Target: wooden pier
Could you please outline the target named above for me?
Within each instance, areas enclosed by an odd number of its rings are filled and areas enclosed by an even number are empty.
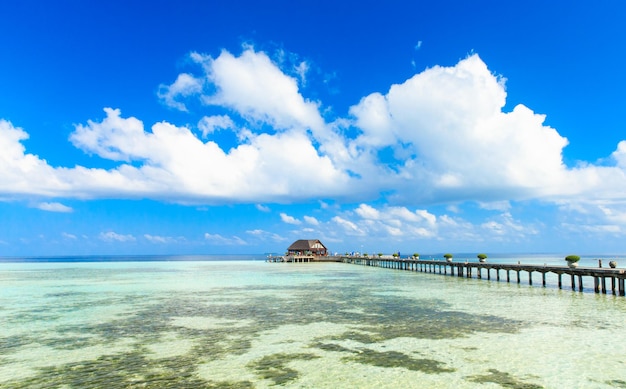
[[[303,255],[286,255],[284,256],[268,256],[265,262],[280,262],[297,263],[320,262],[342,262],[343,257],[337,256],[325,256]]]
[[[433,273],[461,277],[502,281],[505,275],[506,282],[510,282],[515,275],[514,281],[521,283],[522,273],[526,271],[529,285],[533,285],[533,273],[541,273],[542,286],[546,287],[546,273],[552,273],[556,275],[559,289],[563,289],[563,278],[569,279],[569,284],[572,290],[583,291],[583,282],[585,278],[591,278],[594,286],[594,292],[606,294],[610,291],[613,295],[626,296],[625,284],[626,274],[624,269],[583,267],[573,268],[563,266],[543,265],[506,264],[471,262],[451,262],[439,260],[395,259],[359,257],[341,257],[340,262],[352,264],[418,272]]]

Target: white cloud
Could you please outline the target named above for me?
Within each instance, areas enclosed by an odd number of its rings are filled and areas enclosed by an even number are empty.
[[[260,204],[256,204],[255,206],[259,211],[264,212],[266,213],[271,211],[272,210],[268,207],[264,205]]]
[[[239,144],[234,146],[201,139],[190,129],[163,121],[146,128],[139,118],[122,116],[120,110],[105,108],[106,118],[77,125],[70,137],[71,144],[87,153],[115,163],[114,168],[53,167],[42,157],[27,153],[23,143],[29,134],[5,120],[0,120],[0,197],[7,200],[31,195],[40,198],[145,198],[195,204],[252,203],[287,203],[320,198],[359,203],[384,196],[400,205],[476,202],[484,209],[507,212],[511,201],[533,199],[560,204],[606,218],[596,207],[600,201],[605,209],[620,215],[620,202],[626,201],[626,141],[620,142],[604,166],[584,162],[571,169],[563,163],[562,152],[568,140],[544,123],[544,117],[519,104],[510,112],[502,112],[506,102],[504,79],[493,74],[479,57],[473,54],[452,67],[435,66],[389,88],[388,93],[372,93],[350,108],[350,118],[339,117],[328,123],[320,112],[324,104],[304,97],[299,89],[297,77],[289,76],[263,52],[247,47],[239,57],[224,50],[217,58],[195,53],[190,58],[202,67],[198,74],[182,73],[172,85],[160,87],[159,96],[169,106],[184,110],[188,100],[197,99],[229,114],[206,117],[197,125],[206,137],[218,129],[237,130]],[[386,230],[395,235],[434,236],[432,225],[442,226],[449,220],[423,210],[395,207],[377,209],[364,203],[351,215],[361,218],[372,229]],[[334,224],[355,232],[367,227],[351,225],[348,217],[335,220]],[[60,203],[40,203],[48,210],[69,210]],[[616,216],[605,224],[626,226],[626,220]],[[287,215],[285,223],[300,221]],[[308,68],[304,65],[297,69],[303,75]],[[315,225],[312,218],[303,221]]]
[[[381,209],[377,209],[367,204],[360,204],[354,213],[361,218],[360,225],[367,229],[367,233],[373,235],[386,235],[394,237],[431,237],[436,235],[437,231],[436,225],[437,217],[425,210],[419,210],[411,211],[405,207],[385,206]]]
[[[152,243],[161,244],[167,244],[178,243],[186,240],[182,237],[178,237],[162,236],[155,235],[145,234],[143,235],[145,239]]]
[[[62,232],[61,234],[64,238],[72,240],[76,240],[77,239],[76,235],[65,232]]]
[[[320,156],[304,132],[286,132],[272,136],[267,134],[249,135],[248,142],[226,152],[214,141],[204,143],[187,128],[174,126],[164,122],[155,124],[150,132],[145,131],[141,122],[134,118],[121,118],[119,110],[105,109],[107,116],[101,123],[89,121],[86,126],[79,125],[70,138],[77,147],[105,158],[120,161],[140,161],[140,167],[124,164],[115,170],[95,172],[107,186],[127,184],[121,188],[128,188],[134,192],[182,199],[196,199],[209,202],[226,198],[236,202],[249,202],[255,199],[305,198],[312,195],[347,190],[341,188],[347,179],[347,175],[335,169],[328,158]],[[314,188],[306,184],[313,179],[317,184]],[[290,154],[289,150],[299,150]]]
[[[472,55],[452,67],[432,67],[401,84],[391,86],[387,96],[375,93],[365,97],[359,104],[351,108],[357,125],[363,132],[356,141],[359,145],[380,147],[393,146],[401,142],[414,154],[414,158],[403,161],[402,174],[421,186],[414,188],[418,197],[425,194],[424,189],[456,197],[471,198],[472,192],[488,189],[505,192],[516,189],[520,195],[540,195],[544,192],[555,192],[566,180],[561,151],[568,142],[553,129],[543,125],[544,116],[535,114],[520,104],[510,113],[503,113],[506,95],[502,79],[493,75],[477,55]]]
[[[192,54],[191,58],[205,68],[207,79],[216,87],[216,94],[203,96],[204,101],[208,104],[230,107],[249,118],[270,124],[277,129],[288,129],[296,127],[317,130],[324,128],[324,121],[318,112],[318,103],[307,100],[299,93],[297,81],[288,76],[275,65],[265,53],[255,52],[251,47],[244,51],[239,58],[224,50],[216,59],[196,53]]]
[[[229,116],[225,115],[218,115],[216,116],[206,116],[201,119],[198,123],[198,127],[202,133],[203,137],[207,138],[207,135],[211,134],[217,130],[222,129],[230,129],[235,128],[235,124]]]
[[[237,236],[229,237],[231,238],[224,237],[219,234],[215,234],[205,233],[204,237],[206,241],[207,241],[214,245],[233,246],[240,246],[247,245],[247,242]]]
[[[517,219],[509,212],[490,215],[486,220],[473,221],[445,214],[437,215],[422,209],[413,210],[406,207],[397,207],[385,205],[378,208],[365,204],[361,204],[356,208],[333,217],[327,222],[320,222],[322,234],[328,237],[347,236],[357,239],[352,244],[366,244],[370,249],[377,245],[388,246],[390,242],[413,242],[419,247],[425,239],[431,242],[449,242],[456,247],[475,247],[485,241],[498,242],[526,242],[541,232],[543,227],[533,222],[523,222]]]
[[[294,66],[294,72],[299,76],[300,80],[303,85],[306,85],[306,75],[310,68],[308,63],[304,61],[303,61],[298,64],[298,65]]]
[[[186,105],[176,99],[180,97],[187,97],[201,92],[202,88],[202,81],[193,77],[192,75],[184,73],[179,75],[174,83],[168,86],[163,84],[159,86],[158,97],[168,106],[183,111],[187,111]]]
[[[304,216],[303,218],[305,222],[312,225],[317,226],[320,224],[318,220],[314,217],[308,216]]]
[[[559,214],[561,218],[561,227],[569,233],[576,232],[582,234],[585,239],[602,239],[606,238],[606,234],[613,236],[622,236],[626,235],[626,201],[621,200],[575,201],[560,202],[559,206]]]
[[[270,232],[260,229],[256,229],[254,230],[250,230],[246,231],[246,233],[264,241],[271,240],[271,241],[280,242],[285,241],[287,238],[281,236],[275,233]]]
[[[384,220],[388,221],[393,220],[416,222],[424,222],[428,224],[434,224],[436,220],[436,216],[425,210],[421,210],[411,211],[405,207],[386,206],[381,210],[376,209],[369,205],[365,204],[361,204],[356,210],[355,212],[364,219],[377,220]]]
[[[361,217],[365,219],[376,220],[380,218],[380,213],[376,209],[369,205],[365,204],[361,204],[357,209],[355,212]]]
[[[106,118],[100,123],[89,120],[86,125],[77,125],[75,131],[71,134],[69,139],[75,146],[88,153],[97,155],[103,158],[118,161],[144,160],[149,157],[151,148],[156,146],[155,135],[146,133],[142,122],[135,118],[122,118],[120,109],[105,108]]]
[[[617,167],[618,167],[623,170],[626,170],[626,140],[623,140],[618,143],[617,148],[611,155],[611,157],[616,163]]]
[[[489,210],[508,211],[511,207],[511,205],[509,201],[497,201],[495,202],[478,202],[479,206],[483,209]]]
[[[128,235],[119,234],[115,232],[111,231],[107,231],[109,232],[101,232],[99,235],[99,239],[104,241],[107,242],[132,242],[136,241],[136,239],[133,235],[127,234]]]
[[[56,202],[41,202],[36,205],[36,208],[46,211],[53,212],[65,213],[69,213],[73,212],[73,209],[60,203]]]
[[[531,224],[526,224],[514,219],[512,215],[508,212],[503,212],[496,217],[481,224],[480,226],[484,232],[484,236],[491,237],[494,241],[498,237],[507,239],[508,240],[513,240],[538,234],[539,231]]]
[[[21,142],[29,138],[28,134],[21,128],[13,126],[11,122],[0,119],[0,154],[0,194],[9,197],[23,194],[30,195],[53,196],[58,193],[60,189],[68,184],[59,182],[56,172],[45,161],[32,154],[27,154]]]
[[[335,224],[342,228],[343,232],[349,235],[361,236],[365,235],[365,231],[360,228],[353,222],[344,218],[339,216],[332,217],[332,220]]]
[[[301,221],[291,216],[284,213],[280,213],[280,217],[283,222],[289,224],[297,225],[301,224]]]
[[[563,223],[561,226],[564,230],[573,233],[578,233],[591,234],[606,237],[607,235],[616,236],[623,236],[625,232],[623,226],[613,225],[603,225],[599,224],[589,225],[572,224],[568,223]]]

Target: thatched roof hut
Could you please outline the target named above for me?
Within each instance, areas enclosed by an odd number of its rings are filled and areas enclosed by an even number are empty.
[[[287,255],[302,256],[300,255],[327,256],[327,249],[319,239],[315,239],[313,240],[298,240],[293,243],[287,250]]]

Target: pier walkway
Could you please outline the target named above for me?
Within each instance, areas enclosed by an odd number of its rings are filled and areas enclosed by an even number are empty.
[[[297,263],[320,262],[342,262],[343,257],[339,256],[325,256],[303,255],[286,255],[284,256],[268,256],[265,262],[286,262]]]
[[[563,278],[569,279],[569,284],[573,290],[583,291],[583,282],[585,278],[592,278],[595,293],[607,294],[609,289],[613,295],[625,296],[626,292],[625,287],[626,274],[624,269],[583,267],[573,268],[565,266],[543,265],[507,264],[470,262],[451,262],[440,260],[396,259],[360,257],[341,257],[339,261],[344,263],[401,270],[440,274],[461,277],[474,278],[501,281],[501,275],[506,277],[506,282],[511,282],[511,274],[514,273],[517,284],[521,282],[522,272],[526,272],[529,285],[533,285],[533,273],[540,273],[542,278],[542,286],[546,286],[546,273],[552,273],[557,276],[559,289],[563,289]],[[607,288],[607,280],[610,284]]]

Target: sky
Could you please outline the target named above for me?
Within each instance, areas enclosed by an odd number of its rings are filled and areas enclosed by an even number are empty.
[[[626,3],[620,0],[592,1],[335,1],[158,1],[6,0],[0,2],[0,228],[0,256],[282,253],[296,239],[319,239],[333,252],[432,254],[444,252],[626,254],[626,27]]]

